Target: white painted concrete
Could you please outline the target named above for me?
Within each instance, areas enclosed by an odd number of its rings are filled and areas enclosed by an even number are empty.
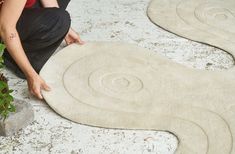
[[[27,100],[33,104],[35,111],[35,120],[31,125],[24,129],[14,136],[5,138],[0,137],[0,154],[5,153],[20,153],[24,154],[28,153],[32,154],[36,153],[43,154],[47,153],[60,154],[69,153],[74,154],[78,153],[85,154],[139,154],[173,154],[177,144],[177,139],[168,132],[152,131],[116,130],[91,127],[74,123],[61,117],[52,111],[44,101],[37,100],[28,93],[27,86],[27,82],[18,78],[8,70],[3,71],[9,79],[10,87],[15,90],[14,95],[15,97]],[[233,66],[234,62],[232,57],[225,52],[212,47],[184,39],[165,31],[151,23],[146,15],[146,11],[149,0],[73,0],[70,4],[68,9],[71,14],[73,27],[80,33],[82,38],[86,41],[122,41],[136,44],[143,47],[148,48],[179,63],[198,69],[205,69],[209,70],[222,69],[226,69]]]

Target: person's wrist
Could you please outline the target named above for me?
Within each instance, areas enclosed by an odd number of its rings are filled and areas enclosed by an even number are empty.
[[[33,69],[29,71],[26,71],[25,75],[27,79],[36,77],[37,75],[38,77],[38,73],[34,70]]]

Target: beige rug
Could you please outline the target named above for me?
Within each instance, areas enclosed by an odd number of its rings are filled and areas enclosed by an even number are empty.
[[[56,55],[52,56],[43,68],[40,74],[52,88],[52,91],[48,92],[43,91],[43,95],[48,104],[58,113],[64,117],[78,123],[107,128],[135,129],[156,130],[165,130],[173,133],[179,138],[179,145],[176,153],[189,154],[224,154],[235,153],[233,142],[235,133],[235,68],[225,71],[212,71],[194,70],[173,62],[160,56],[154,52],[133,45],[118,43],[93,42],[83,46],[71,45],[58,52]]]
[[[189,39],[208,44],[215,46],[235,55],[235,0],[152,0],[149,6],[148,11],[148,16],[152,22],[169,31]]]

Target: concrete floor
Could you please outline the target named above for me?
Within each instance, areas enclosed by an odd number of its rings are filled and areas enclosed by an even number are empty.
[[[13,95],[18,98],[27,100],[33,104],[35,111],[35,120],[31,125],[17,133],[14,137],[0,137],[0,154],[5,153],[20,153],[24,154],[28,153],[32,154],[37,153],[51,153],[56,154],[65,153],[94,154],[98,153],[107,154],[153,154],[172,154],[177,147],[177,138],[170,133],[158,131],[144,131],[122,130],[108,129],[98,128],[77,124],[62,118],[51,110],[45,102],[37,100],[29,94],[27,87],[27,82],[18,78],[8,70],[3,71],[9,79],[10,87],[15,90]],[[73,27],[77,30],[85,41],[119,41],[132,43],[155,51],[158,53],[186,66],[198,69],[205,69],[210,70],[227,69],[234,65],[233,58],[223,51],[212,47],[184,39],[165,31],[151,23],[146,14],[146,9],[150,0],[81,0],[77,1],[73,0],[70,4],[68,9],[71,14]]]

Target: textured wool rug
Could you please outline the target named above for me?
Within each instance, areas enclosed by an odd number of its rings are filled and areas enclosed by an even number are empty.
[[[201,42],[215,46],[235,55],[235,0],[152,0],[150,4],[147,12],[149,17],[152,22],[165,29],[186,38],[196,41]]]
[[[163,28],[180,36],[196,41],[211,45],[222,49],[226,51],[234,56],[235,54],[235,0],[152,0],[148,8],[148,15],[151,21],[157,25]],[[232,114],[235,120],[235,107],[231,103],[235,100],[230,98],[234,95],[232,91],[228,90],[225,86],[224,88],[220,93],[218,87],[217,89],[223,99],[219,99],[217,100],[221,107],[225,109],[223,113],[216,111],[212,110],[219,115],[226,121],[231,131],[233,137],[235,135],[234,120],[233,122],[225,118],[223,114]],[[208,145],[208,151],[203,153],[221,153],[225,154],[230,153],[235,153],[235,144],[231,140],[224,138],[216,138],[221,142],[222,142],[231,144],[231,151],[225,150],[225,147],[221,147],[217,144],[212,144],[212,146],[216,146],[223,151],[217,151],[211,152],[212,147]],[[209,101],[213,102],[213,100],[218,98],[217,96],[213,97],[209,97],[205,92],[205,96],[207,95],[207,101],[203,100],[199,103],[205,104],[203,108],[212,109],[207,107],[208,103],[205,102]],[[228,73],[235,76],[234,69],[225,72],[218,76],[227,76]],[[234,80],[226,79],[223,81],[234,88]],[[194,90],[194,95],[196,96],[198,92]],[[209,72],[211,77],[213,76],[213,72]],[[209,93],[213,94],[216,89],[215,89]],[[219,85],[219,83],[214,83],[214,86]],[[218,128],[215,125],[214,129]],[[208,137],[208,141],[211,142],[211,141]],[[200,97],[196,98],[200,100]],[[217,106],[216,103],[213,105]],[[201,74],[204,76],[204,73]]]
[[[107,128],[130,129],[161,130],[170,131],[178,137],[179,143],[176,153],[189,154],[224,154],[235,153],[233,142],[235,133],[235,68],[225,71],[214,71],[194,70],[173,62],[160,56],[154,52],[133,45],[118,43],[93,42],[83,46],[75,45],[71,45],[63,49],[49,59],[41,71],[40,74],[53,89],[49,92],[43,91],[43,95],[48,104],[59,114],[66,118],[78,123]]]

